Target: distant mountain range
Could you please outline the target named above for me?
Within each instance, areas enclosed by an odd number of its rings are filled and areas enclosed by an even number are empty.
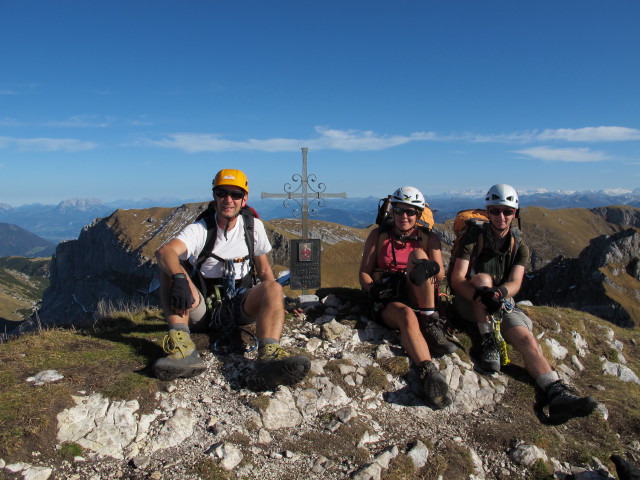
[[[122,200],[106,203],[96,199],[75,199],[67,200],[57,205],[32,204],[15,207],[5,204],[0,204],[0,221],[18,226],[54,243],[77,238],[81,229],[95,219],[107,216],[117,209],[136,209],[154,207],[172,207],[187,203],[207,202],[207,198],[180,199],[172,198],[157,198],[138,200]],[[626,205],[640,207],[640,187],[630,192],[614,190],[592,191],[542,191],[522,192],[520,198],[522,207],[537,206],[549,208],[591,208],[612,205]],[[379,198],[374,197],[341,199],[327,199],[311,218],[337,223],[362,229],[372,224],[375,220]],[[454,217],[457,212],[464,209],[482,207],[484,191],[468,191],[427,196],[427,200],[435,213],[435,221],[439,223]],[[294,201],[288,201],[286,208],[282,201],[251,199],[250,203],[265,220],[294,217],[301,207]],[[310,202],[311,209],[318,207],[317,202]]]
[[[46,257],[50,256],[54,253],[56,244],[44,239],[16,225],[7,223],[0,223],[0,257],[16,256],[31,257]]]

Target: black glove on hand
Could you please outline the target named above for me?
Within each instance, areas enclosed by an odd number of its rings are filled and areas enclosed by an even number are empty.
[[[640,480],[640,469],[634,465],[627,461],[619,455],[613,455],[610,457],[613,462],[616,468],[616,472],[620,480]]]
[[[475,300],[478,296],[490,315],[500,310],[501,302],[507,294],[507,289],[503,286],[490,288],[488,287],[481,287],[477,288],[473,298]]]
[[[440,265],[436,262],[432,260],[424,259],[419,259],[417,260],[413,260],[412,262],[415,266],[409,275],[409,279],[414,285],[419,286],[423,285],[427,279],[432,277],[438,274],[440,270]]]
[[[172,276],[172,284],[170,294],[171,305],[174,310],[183,311],[191,308],[195,300],[191,292],[188,280],[185,275],[181,274]]]

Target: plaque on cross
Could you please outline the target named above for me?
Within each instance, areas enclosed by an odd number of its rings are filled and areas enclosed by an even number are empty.
[[[317,213],[316,207],[311,206],[315,201],[318,207],[323,207],[325,198],[347,198],[347,193],[326,193],[326,184],[318,183],[315,189],[312,185],[317,181],[315,174],[307,175],[307,156],[308,148],[302,147],[302,174],[293,174],[292,181],[301,183],[295,189],[288,182],[284,187],[285,193],[261,193],[261,199],[272,198],[284,199],[285,208],[291,199],[299,205],[302,219],[302,242],[304,247],[313,247],[315,242],[309,244],[309,225],[308,219],[309,213],[313,214]],[[320,258],[319,254],[319,239],[316,249],[309,250],[318,252],[310,257],[311,261],[303,260],[294,262],[297,256],[292,254],[292,260],[302,272],[307,270],[317,272],[317,281],[308,278],[300,284],[304,288],[320,288],[319,267]],[[292,268],[292,289],[296,284],[296,274]],[[294,242],[297,248],[300,244]],[[293,209],[294,216],[297,209]]]

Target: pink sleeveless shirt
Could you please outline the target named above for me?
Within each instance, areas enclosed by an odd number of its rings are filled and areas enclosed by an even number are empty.
[[[405,270],[407,266],[410,253],[415,250],[422,248],[420,240],[409,240],[405,243],[401,243],[397,242],[392,246],[393,241],[391,236],[382,243],[377,256],[377,268],[392,271],[401,272]],[[395,263],[394,260],[394,251],[395,249]]]

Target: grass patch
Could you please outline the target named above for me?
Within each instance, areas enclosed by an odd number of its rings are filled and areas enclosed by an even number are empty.
[[[378,359],[377,362],[383,370],[389,373],[394,376],[401,377],[405,375],[409,372],[409,364],[408,357],[401,356],[395,357]]]
[[[234,472],[225,471],[214,459],[206,457],[199,460],[192,466],[189,473],[194,475],[203,480],[233,480],[237,478]]]
[[[447,479],[459,479],[468,478],[474,471],[474,465],[469,450],[463,446],[451,441],[439,443],[435,451],[431,451],[426,465],[420,471],[416,478],[427,479],[436,478],[440,475]]]
[[[70,442],[68,443],[63,443],[59,451],[60,456],[64,459],[68,461],[73,461],[74,458],[78,456],[83,456],[85,450],[79,445],[76,443]]]
[[[556,477],[554,477],[554,471],[552,467],[551,467],[541,459],[537,459],[529,468],[529,478],[532,480],[551,480]]]
[[[364,369],[366,370],[366,375],[364,375],[362,386],[366,388],[370,388],[376,390],[380,390],[385,389],[388,385],[387,374],[382,368],[374,366],[368,366]]]
[[[281,449],[315,456],[316,457],[320,455],[324,456],[336,462],[342,463],[345,457],[359,465],[364,464],[370,460],[371,456],[368,450],[364,448],[355,448],[369,428],[363,421],[356,418],[350,421],[346,424],[341,425],[335,433],[315,429],[304,433],[295,439],[291,437],[284,442]]]
[[[57,432],[56,414],[72,405],[71,395],[77,395],[79,390],[99,393],[111,399],[124,400],[138,399],[143,408],[153,409],[153,396],[160,383],[149,375],[149,365],[163,353],[158,344],[164,334],[165,324],[158,312],[143,309],[135,314],[131,312],[100,320],[92,332],[57,328],[27,334],[0,345],[0,363],[3,367],[0,377],[0,457],[10,461],[28,460],[29,452],[37,450],[53,458]],[[38,386],[25,380],[43,370],[57,370],[64,378],[54,382]]]
[[[384,473],[382,477],[383,480],[402,480],[415,478],[416,469],[412,460],[406,455],[401,454],[397,456],[390,462],[389,467]]]

